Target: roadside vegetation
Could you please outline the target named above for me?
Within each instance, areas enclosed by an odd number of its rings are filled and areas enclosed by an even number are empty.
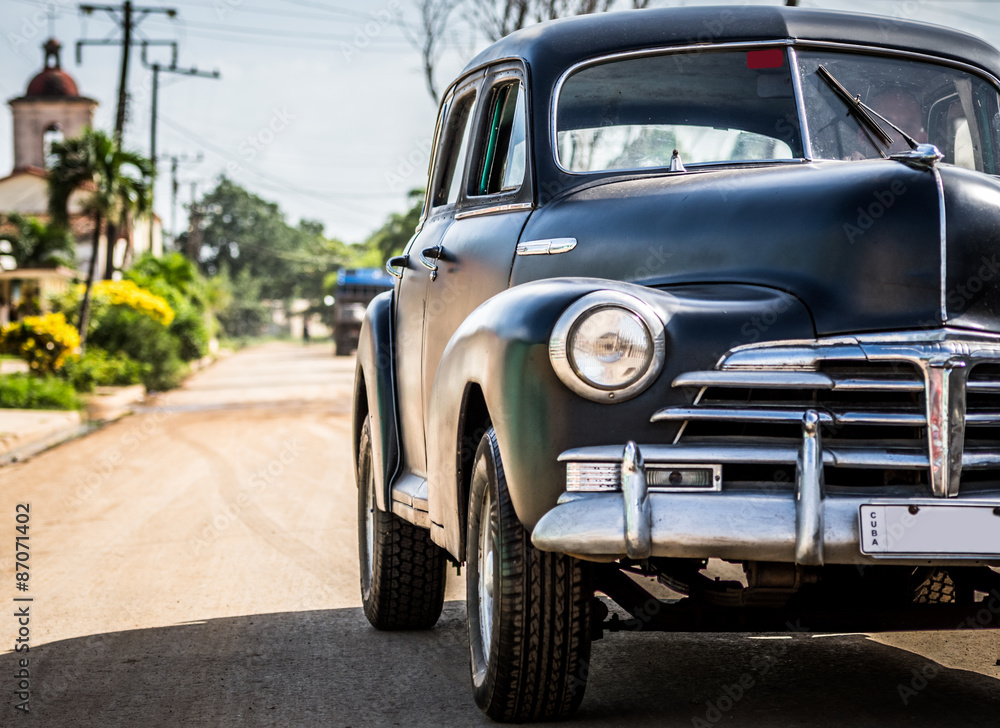
[[[338,268],[381,267],[388,258],[401,252],[418,222],[423,204],[423,190],[411,190],[406,211],[393,214],[361,244],[349,244],[326,236],[321,223],[305,220],[292,225],[277,205],[250,192],[225,177],[190,208],[191,228],[177,239],[177,249],[160,257],[141,255],[123,272],[95,269],[102,237],[131,239],[131,222],[150,210],[153,167],[143,156],[122,149],[102,131],[87,130],[82,136],[55,144],[49,182],[49,214],[46,220],[13,214],[0,219],[0,252],[12,258],[16,268],[74,267],[75,247],[69,228],[68,202],[73,193],[85,192],[85,213],[92,221],[91,262],[81,279],[45,302],[31,301],[14,311],[16,320],[0,329],[0,355],[26,361],[28,372],[0,375],[0,408],[80,408],[81,397],[101,387],[142,384],[152,392],[177,387],[195,363],[213,354],[219,345],[234,348],[280,335],[272,324],[276,311],[287,320],[295,304],[331,323],[332,308],[323,301],[334,292]]]

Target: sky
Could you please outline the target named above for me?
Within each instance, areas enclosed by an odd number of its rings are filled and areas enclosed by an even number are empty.
[[[212,188],[223,173],[259,196],[277,202],[293,225],[301,218],[323,222],[327,236],[358,243],[380,226],[390,213],[405,211],[407,190],[424,185],[436,107],[425,87],[420,56],[405,34],[417,24],[413,0],[136,0],[136,6],[176,8],[175,20],[161,13],[149,14],[139,25],[141,37],[178,42],[178,67],[220,72],[219,80],[160,73],[157,154],[183,156],[190,160],[178,165],[177,229],[183,231],[192,191],[199,196]],[[73,57],[77,40],[119,37],[116,24],[106,12],[83,15],[70,0],[0,0],[0,93],[6,101],[20,96],[43,62],[42,44],[52,31],[63,44],[62,67],[76,79],[81,94],[100,101],[94,126],[113,129],[121,55],[121,46],[83,46],[80,66]],[[1000,47],[1000,0],[800,0],[800,6],[873,13],[940,24],[970,32]],[[142,65],[139,48],[132,48],[129,79],[130,97],[125,146],[149,154],[152,72]],[[439,66],[438,85],[443,88],[487,42],[475,34],[458,13]],[[169,233],[172,217],[169,161],[160,160],[155,207]],[[0,178],[14,166],[10,108],[0,111]],[[170,49],[151,46],[148,61],[170,64]],[[676,0],[652,0],[655,7],[720,3]],[[785,4],[780,0],[756,0],[744,4]]]

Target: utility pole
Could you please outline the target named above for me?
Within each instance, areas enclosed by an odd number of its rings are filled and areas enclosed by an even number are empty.
[[[164,14],[171,19],[177,16],[177,9],[162,7],[133,6],[131,0],[127,0],[121,5],[97,5],[81,4],[78,9],[87,16],[99,10],[106,13],[122,28],[122,38],[114,40],[107,38],[100,40],[83,39],[76,42],[77,64],[82,60],[82,46],[87,45],[122,45],[122,55],[114,136],[116,147],[121,148],[127,109],[129,60],[131,46],[136,44],[133,40],[133,33],[147,16],[153,13]],[[106,255],[104,279],[112,278],[114,271],[114,252],[118,237],[117,226],[109,221],[106,234]],[[146,43],[163,45],[174,41],[146,41]]]
[[[126,115],[128,70],[131,45],[137,44],[132,41],[133,32],[146,17],[153,13],[162,13],[173,19],[177,13],[175,8],[134,6],[130,0],[126,0],[123,4],[118,6],[81,4],[78,9],[87,16],[99,10],[105,12],[122,28],[122,40],[112,40],[108,39],[96,40],[84,39],[77,42],[77,63],[81,61],[81,50],[83,45],[122,45],[122,56],[118,92],[118,102],[114,135],[115,140],[120,148]],[[150,44],[162,45],[169,43],[176,45],[174,41],[143,41],[143,45]]]
[[[191,181],[191,195],[192,199],[190,211],[190,228],[185,253],[189,260],[196,265],[198,264],[203,238],[201,227],[201,221],[204,216],[204,212],[200,205],[198,205],[196,197],[196,190],[197,182]]]
[[[200,163],[203,159],[203,155],[200,153],[195,156],[185,155],[163,155],[160,159],[170,160],[171,164],[171,189],[172,193],[171,198],[171,232],[172,242],[176,243],[177,235],[177,197],[179,189],[178,172],[179,163]],[[194,194],[194,188],[192,188],[192,204],[195,205]]]
[[[177,46],[174,42],[171,64],[167,66],[157,63],[149,63],[147,57],[147,44],[143,43],[142,48],[142,64],[153,71],[152,82],[150,136],[150,156],[155,172],[157,160],[157,154],[156,143],[157,139],[158,93],[159,75],[160,71],[182,75],[216,79],[220,78],[220,73],[217,69],[210,72],[200,71],[197,67],[183,68],[177,66]],[[176,206],[176,161],[172,164],[173,196],[173,205]],[[152,251],[154,237],[154,232],[151,215],[149,230],[149,246]],[[176,230],[174,226],[176,221],[172,219],[172,233]],[[151,190],[155,191],[155,181]]]

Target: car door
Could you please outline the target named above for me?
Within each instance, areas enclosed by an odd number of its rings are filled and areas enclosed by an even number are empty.
[[[507,63],[490,68],[484,83],[468,155],[461,198],[452,223],[444,231],[436,252],[438,273],[428,284],[425,301],[423,359],[424,415],[426,419],[436,372],[445,348],[458,327],[476,307],[507,288],[518,240],[532,208],[527,101],[523,70],[519,63]]]
[[[478,84],[483,80],[481,74],[458,85],[447,94],[442,104],[435,136],[434,155],[431,163],[424,217],[418,230],[407,246],[395,297],[395,328],[396,340],[394,344],[401,438],[403,472],[424,479],[426,471],[426,456],[424,418],[424,394],[422,370],[426,296],[438,263],[429,257],[438,249],[454,219],[461,196],[467,152],[472,133]]]

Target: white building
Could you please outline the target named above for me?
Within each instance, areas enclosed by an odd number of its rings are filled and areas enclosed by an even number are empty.
[[[15,212],[44,219],[48,217],[47,158],[52,142],[76,136],[92,124],[97,101],[81,95],[73,78],[61,68],[59,41],[50,38],[44,45],[44,67],[29,83],[24,95],[9,101],[13,116],[14,169],[0,181],[0,215]],[[71,230],[77,242],[77,266],[79,271],[86,271],[91,257],[93,226],[92,219],[84,213],[87,191],[79,190],[70,198],[69,209]],[[132,233],[133,257],[151,249],[155,255],[162,255],[162,240],[159,219],[155,216],[134,221]],[[102,277],[106,267],[107,244],[102,230],[95,275]],[[128,266],[126,240],[120,239],[114,249],[115,268]],[[14,289],[10,285],[0,292],[3,305],[10,304]],[[149,224],[153,225],[152,247],[150,247]]]

